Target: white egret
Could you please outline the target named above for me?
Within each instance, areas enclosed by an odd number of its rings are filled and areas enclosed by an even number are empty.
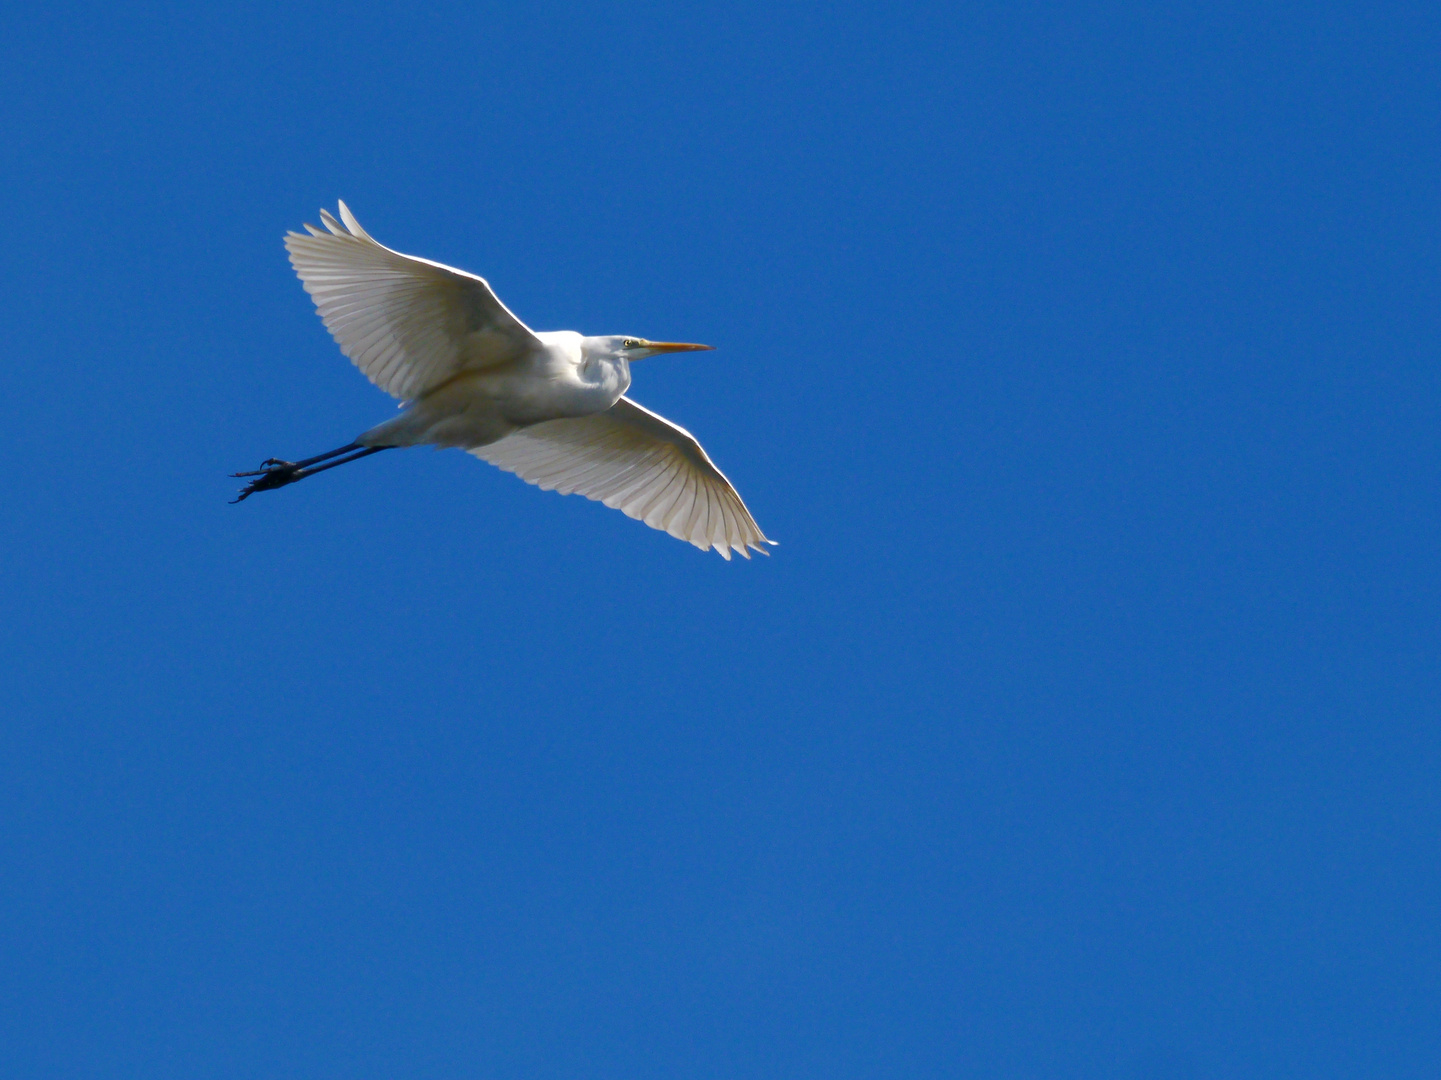
[[[376,385],[402,401],[402,412],[339,449],[300,461],[267,460],[259,470],[234,475],[253,478],[236,502],[386,449],[426,444],[461,448],[546,490],[582,494],[703,549],[713,548],[729,560],[732,553],[765,552],[766,539],[735,490],[691,434],[623,396],[631,383],[629,363],[659,354],[711,349],[704,345],[652,341],[628,335],[586,336],[570,331],[532,332],[501,303],[484,279],[467,272],[391,250],[375,242],[341,201],[339,221],[322,209],[323,230],[306,224],[307,234],[288,233],[285,240],[291,262],[341,351]]]

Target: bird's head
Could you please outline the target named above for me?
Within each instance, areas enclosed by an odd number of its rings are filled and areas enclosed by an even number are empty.
[[[656,342],[634,336],[610,335],[609,336],[585,338],[585,352],[601,354],[613,359],[621,359],[631,362],[666,353],[712,350],[712,346],[699,344],[668,342]]]

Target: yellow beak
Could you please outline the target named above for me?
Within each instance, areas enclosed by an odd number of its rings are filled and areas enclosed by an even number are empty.
[[[712,346],[700,344],[665,342],[647,342],[644,348],[653,353],[692,351],[701,351],[714,350]]]

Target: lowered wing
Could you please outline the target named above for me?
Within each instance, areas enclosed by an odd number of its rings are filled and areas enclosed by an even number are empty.
[[[691,434],[624,397],[608,411],[586,417],[551,420],[522,429],[496,442],[468,452],[545,490],[582,494],[703,549],[713,548],[729,560],[733,550],[749,558],[751,548],[764,554],[767,541],[734,488],[712,462]]]

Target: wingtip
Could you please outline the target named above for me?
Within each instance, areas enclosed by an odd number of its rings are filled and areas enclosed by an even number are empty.
[[[731,542],[725,545],[718,543],[713,548],[729,562],[733,553],[750,560],[752,552],[769,557],[771,553],[762,544],[777,546],[777,542],[763,538],[759,541]]]
[[[360,224],[344,201],[338,199],[338,206],[342,220],[352,235],[358,238],[368,240],[372,239]]]
[[[344,201],[338,199],[339,220],[325,208],[320,209],[320,219],[326,230],[321,229],[309,223],[303,223],[303,228],[313,237],[324,237],[328,234],[344,238],[356,238],[374,241],[360,225]],[[307,239],[302,234],[289,230],[286,238]]]

